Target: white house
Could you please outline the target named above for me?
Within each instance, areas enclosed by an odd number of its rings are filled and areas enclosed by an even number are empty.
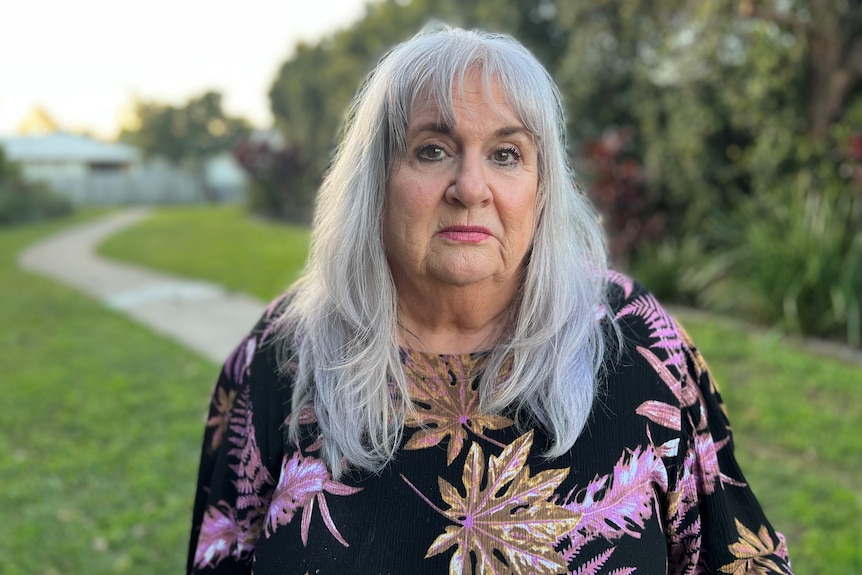
[[[123,144],[114,144],[102,142],[83,136],[60,132],[50,134],[14,137],[0,140],[8,159],[20,164],[23,176],[29,179],[52,180],[74,177],[78,178],[99,173],[118,173],[129,172],[139,161],[139,153],[133,148]]]
[[[219,200],[239,199],[245,182],[240,180],[241,175],[229,171],[224,158],[219,158],[217,169],[205,171],[207,182],[201,182],[191,174],[162,161],[144,162],[138,150],[125,144],[103,142],[84,136],[60,132],[50,134],[5,138],[0,140],[7,159],[20,165],[22,175],[32,181],[42,181],[79,204],[135,204],[203,202],[207,200],[203,185],[217,189]]]

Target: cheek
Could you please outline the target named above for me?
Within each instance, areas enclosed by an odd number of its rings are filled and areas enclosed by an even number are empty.
[[[398,188],[394,188],[388,197],[389,207],[388,212],[393,221],[399,221],[406,224],[426,222],[433,214],[437,203],[431,191],[419,181],[410,183],[403,183]]]
[[[500,206],[501,215],[512,230],[517,230],[519,236],[532,237],[536,221],[535,217],[537,208],[537,195],[529,188],[502,200],[504,204]]]
[[[383,218],[384,242],[397,248],[416,242],[415,235],[424,228],[427,221],[427,211],[423,206],[423,192],[420,186],[413,185],[402,178],[393,178],[387,188],[387,195]]]

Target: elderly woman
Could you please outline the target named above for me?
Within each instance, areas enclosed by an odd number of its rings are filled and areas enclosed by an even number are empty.
[[[608,271],[601,228],[587,200],[575,189],[567,161],[562,106],[552,79],[530,53],[509,37],[447,29],[423,33],[390,52],[371,74],[355,100],[343,140],[319,194],[310,258],[304,277],[273,305],[226,363],[213,395],[201,462],[188,569],[198,573],[318,574],[515,573],[790,573],[783,539],[770,526],[734,460],[728,422],[706,365],[686,335],[650,294],[623,275]]]

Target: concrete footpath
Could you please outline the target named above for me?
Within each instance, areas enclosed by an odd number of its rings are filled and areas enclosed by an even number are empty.
[[[100,242],[115,233],[146,218],[150,212],[145,209],[131,209],[67,230],[43,240],[25,249],[19,257],[20,267],[73,287],[95,298],[108,307],[123,313],[158,333],[173,339],[212,361],[221,364],[264,311],[266,303],[244,294],[229,292],[218,285],[177,276],[107,259],[96,254],[96,248]],[[219,257],[208,253],[200,257]]]

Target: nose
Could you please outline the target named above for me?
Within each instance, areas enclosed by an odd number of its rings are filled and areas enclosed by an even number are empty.
[[[455,205],[460,205],[467,208],[487,205],[491,202],[492,196],[486,171],[487,167],[479,156],[471,154],[462,154],[456,165],[454,177],[446,192],[446,202]]]

